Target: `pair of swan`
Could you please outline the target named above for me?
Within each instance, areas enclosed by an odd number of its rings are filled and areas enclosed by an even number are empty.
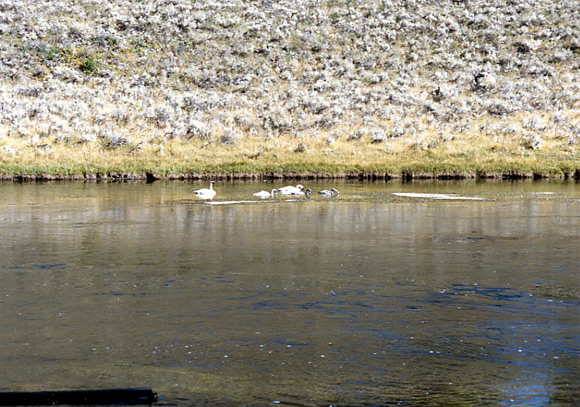
[[[299,196],[305,196],[309,197],[311,193],[311,189],[310,188],[304,189],[304,187],[300,184],[296,185],[298,186],[288,186],[281,188],[277,189],[277,193],[284,195]]]
[[[302,185],[298,184],[297,186],[288,186],[276,189],[272,189],[270,192],[266,191],[260,191],[252,195],[262,198],[274,197],[278,194],[284,195],[301,196],[307,195]],[[306,191],[310,191],[309,189]]]

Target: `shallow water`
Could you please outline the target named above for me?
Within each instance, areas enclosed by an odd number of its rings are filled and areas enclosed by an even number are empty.
[[[216,183],[218,206],[195,199],[191,192],[205,183],[112,184],[108,183],[0,184],[0,390],[34,390],[124,387],[151,387],[163,397],[158,405],[429,406],[505,406],[576,405],[580,390],[580,185],[572,182],[316,183],[302,182],[315,191],[338,187],[339,197],[255,199],[251,193],[284,185],[280,183]],[[397,193],[454,194],[483,200],[457,200],[393,195]]]

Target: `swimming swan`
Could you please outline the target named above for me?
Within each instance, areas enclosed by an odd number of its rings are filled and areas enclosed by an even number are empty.
[[[319,191],[318,193],[322,195],[331,197],[335,197],[339,195],[339,191],[337,189],[333,188],[331,190],[327,190]]]
[[[204,188],[196,190],[193,192],[197,195],[196,196],[202,199],[212,199],[216,195],[216,191],[213,189],[214,181],[211,181],[210,184],[209,188]]]
[[[264,190],[253,194],[255,196],[261,198],[265,198],[274,197],[277,192],[277,189],[272,189],[271,192],[265,191]]]
[[[281,188],[277,189],[277,192],[283,195],[294,195],[298,194],[302,192],[304,188],[302,185],[298,184],[296,187],[292,186],[288,186]]]

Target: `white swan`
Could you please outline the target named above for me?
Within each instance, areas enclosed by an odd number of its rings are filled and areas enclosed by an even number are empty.
[[[253,194],[255,196],[261,198],[265,198],[274,197],[277,192],[277,189],[272,189],[271,192],[265,191],[264,190]]]
[[[211,181],[210,184],[209,188],[204,188],[196,190],[193,192],[197,195],[196,196],[202,199],[212,199],[216,195],[216,191],[213,189],[214,181]]]
[[[298,184],[296,187],[292,186],[288,186],[281,188],[277,189],[277,192],[283,195],[294,195],[298,194],[302,192],[304,188],[302,185]]]
[[[322,195],[331,197],[335,197],[339,195],[339,191],[337,189],[333,188],[331,190],[327,190],[319,191],[318,193]]]

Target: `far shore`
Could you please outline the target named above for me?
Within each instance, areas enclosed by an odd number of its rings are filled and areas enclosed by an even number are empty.
[[[331,144],[325,138],[280,136],[274,139],[262,136],[243,136],[230,142],[176,139],[148,141],[144,136],[141,141],[114,147],[99,140],[85,143],[67,143],[48,137],[32,143],[17,137],[4,137],[0,142],[0,180],[26,181],[75,180],[191,180],[212,179],[217,180],[310,179],[410,180],[415,179],[490,179],[499,180],[536,179],[580,179],[580,153],[573,148],[564,149],[557,134],[544,138],[541,148],[525,148],[518,137],[499,139],[473,131],[439,138],[422,148],[404,138],[391,139],[387,142],[376,143],[369,137],[334,140]]]

